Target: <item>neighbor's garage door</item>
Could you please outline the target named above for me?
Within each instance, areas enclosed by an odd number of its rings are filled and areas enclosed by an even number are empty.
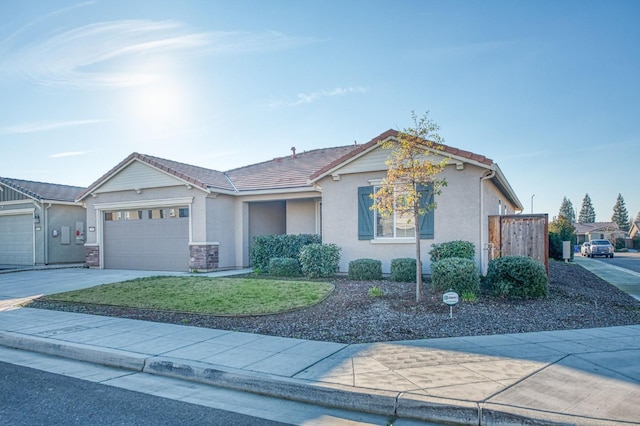
[[[19,215],[0,215],[0,264],[11,265],[32,265],[34,260],[33,247],[33,236],[34,228],[32,214],[21,214]]]
[[[104,212],[104,267],[110,269],[162,270],[167,271],[187,271],[189,267],[189,240],[188,233],[189,227],[188,208],[175,208]]]

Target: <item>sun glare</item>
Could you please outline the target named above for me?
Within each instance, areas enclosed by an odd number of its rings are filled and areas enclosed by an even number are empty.
[[[142,135],[146,138],[158,138],[182,131],[186,124],[188,115],[187,111],[189,104],[185,86],[175,79],[164,78],[151,84],[132,89],[128,104],[129,116],[137,133]]]

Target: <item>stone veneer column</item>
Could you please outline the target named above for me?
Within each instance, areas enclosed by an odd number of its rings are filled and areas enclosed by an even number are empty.
[[[86,265],[90,268],[100,268],[100,247],[97,245],[93,245],[89,246],[85,245],[85,253]]]
[[[219,263],[219,244],[195,244],[190,246],[190,257],[189,268],[191,272],[209,272],[218,269]]]

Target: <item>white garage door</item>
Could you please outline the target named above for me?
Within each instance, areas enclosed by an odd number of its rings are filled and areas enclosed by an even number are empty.
[[[33,236],[34,228],[32,214],[22,214],[20,215],[0,215],[0,264],[9,265],[33,265]]]
[[[142,209],[104,212],[104,229],[104,267],[110,269],[125,269],[171,271],[188,271],[189,265],[189,209],[185,207]]]

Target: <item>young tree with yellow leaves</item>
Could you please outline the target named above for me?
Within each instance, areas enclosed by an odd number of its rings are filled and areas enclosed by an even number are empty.
[[[381,217],[394,219],[396,223],[413,224],[416,250],[416,301],[420,302],[422,285],[422,271],[419,218],[437,207],[434,196],[440,194],[447,181],[438,177],[448,163],[448,157],[442,155],[444,139],[438,134],[439,126],[428,118],[428,111],[420,118],[412,111],[413,126],[399,132],[397,139],[389,139],[380,142],[381,147],[391,151],[386,163],[389,168],[378,190],[371,195],[373,202],[371,209],[378,212]]]

